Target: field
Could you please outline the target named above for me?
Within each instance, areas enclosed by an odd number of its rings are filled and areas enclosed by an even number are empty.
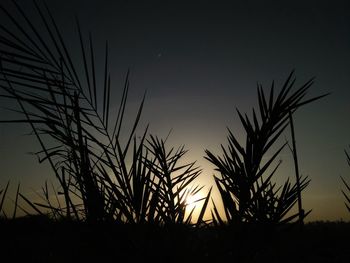
[[[32,217],[5,221],[0,223],[2,256],[13,262],[17,261],[28,262],[113,262],[121,261],[126,262],[146,261],[157,262],[305,262],[348,262],[350,255],[348,239],[350,235],[350,224],[343,222],[314,222],[306,224],[302,229],[295,225],[287,225],[282,228],[260,227],[249,225],[238,227],[221,226],[223,227],[191,228],[183,226],[161,227],[146,225],[91,224],[68,222],[54,222],[42,217]]]

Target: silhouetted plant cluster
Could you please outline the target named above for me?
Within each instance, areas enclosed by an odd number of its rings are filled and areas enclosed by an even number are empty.
[[[17,36],[1,25],[1,87],[6,93],[1,96],[17,101],[24,119],[8,121],[18,123],[22,122],[30,124],[34,134],[43,149],[37,153],[41,162],[48,160],[62,189],[54,193],[58,202],[55,206],[51,204],[49,190],[46,184],[43,190],[44,203],[32,203],[20,193],[22,198],[40,214],[39,207],[48,209],[56,219],[62,217],[86,220],[90,222],[111,221],[139,223],[144,222],[154,222],[158,224],[173,223],[191,223],[192,212],[185,219],[186,199],[187,195],[195,195],[201,188],[197,186],[191,190],[187,188],[201,172],[192,163],[179,166],[178,161],[186,153],[182,147],[178,151],[166,150],[164,142],[153,136],[146,145],[145,140],[147,128],[140,140],[136,139],[135,131],[139,122],[144,100],[142,100],[133,124],[126,139],[121,137],[126,108],[129,85],[129,72],[126,78],[123,92],[118,111],[111,118],[111,80],[108,68],[108,44],[106,44],[102,84],[99,83],[92,38],[89,38],[89,47],[85,46],[79,23],[77,25],[83,69],[83,74],[79,73],[62,35],[49,9],[45,5],[45,11],[34,1],[36,9],[47,32],[48,39],[44,39],[44,34],[38,30],[17,3],[13,1],[19,16],[27,22],[27,26],[17,23],[17,18],[2,7],[3,12],[18,30]],[[64,204],[59,203],[59,195],[63,196]]]
[[[15,32],[0,24],[0,86],[4,93],[0,96],[16,101],[18,105],[18,112],[25,118],[1,122],[28,123],[42,149],[37,153],[40,162],[48,161],[60,185],[58,190],[52,189],[57,202],[53,204],[47,183],[43,186],[42,202],[33,202],[17,191],[16,202],[19,196],[38,212],[49,211],[54,218],[63,218],[95,222],[151,223],[158,225],[177,224],[192,224],[194,208],[186,213],[187,196],[196,196],[204,187],[194,184],[201,171],[194,163],[181,163],[186,152],[183,147],[167,149],[166,141],[149,134],[147,127],[138,140],[136,134],[144,102],[143,97],[127,136],[122,136],[126,111],[129,86],[129,71],[126,77],[118,109],[115,113],[111,113],[111,105],[117,105],[111,101],[111,79],[108,67],[108,42],[105,49],[103,71],[95,63],[95,52],[91,35],[86,46],[78,21],[77,25],[82,67],[76,64],[48,7],[41,8],[34,0],[34,5],[46,32],[41,32],[17,3],[12,1],[18,14],[11,14],[2,6],[3,13],[12,22]],[[277,157],[288,143],[281,144],[267,160],[263,161],[290,123],[293,113],[302,106],[326,95],[304,99],[312,83],[312,79],[294,91],[293,71],[277,95],[273,84],[267,97],[262,87],[258,87],[259,116],[254,108],[251,119],[237,111],[246,134],[245,144],[241,145],[230,129],[228,137],[228,148],[222,146],[223,156],[217,156],[207,149],[205,158],[215,165],[220,175],[214,177],[224,205],[225,219],[214,204],[212,218],[214,224],[253,222],[266,223],[284,223],[306,216],[301,210],[294,214],[289,213],[300,197],[300,192],[307,187],[309,180],[298,176],[296,184],[288,180],[279,188],[272,179],[281,163],[274,164]],[[199,226],[205,224],[204,215],[211,195],[211,188],[205,198],[199,199],[203,204],[195,224]],[[1,193],[0,212],[8,186]],[[25,25],[18,23],[18,17],[26,21]],[[296,158],[295,146],[293,150]]]
[[[288,222],[299,216],[300,211],[287,217],[285,217],[297,201],[298,195],[309,183],[308,179],[304,178],[300,181],[300,185],[291,183],[288,178],[282,188],[276,186],[272,179],[281,162],[271,168],[273,163],[287,143],[282,144],[272,155],[267,161],[263,162],[263,158],[268,152],[289,124],[291,115],[301,106],[323,97],[321,96],[307,100],[303,99],[314,80],[309,81],[295,91],[291,92],[295,79],[292,71],[279,93],[275,95],[274,82],[271,87],[269,97],[266,96],[261,85],[258,86],[258,100],[260,119],[253,108],[253,118],[249,119],[247,115],[243,115],[237,110],[241,122],[246,134],[246,143],[242,146],[230,130],[228,138],[228,149],[222,146],[223,156],[216,156],[207,149],[206,158],[215,165],[221,176],[214,178],[223,200],[226,218],[230,222],[254,222],[269,223]],[[213,221],[218,224],[223,221],[214,206]]]

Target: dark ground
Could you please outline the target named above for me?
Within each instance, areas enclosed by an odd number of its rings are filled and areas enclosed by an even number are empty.
[[[143,262],[281,262],[285,263],[292,262],[350,262],[350,223],[338,222],[317,222],[306,224],[303,229],[293,226],[276,229],[268,227],[247,226],[241,227],[213,227],[198,229],[177,226],[162,228],[146,225],[114,225],[106,224],[92,225],[68,222],[53,222],[43,218],[15,219],[13,220],[0,220],[0,226],[1,262]]]

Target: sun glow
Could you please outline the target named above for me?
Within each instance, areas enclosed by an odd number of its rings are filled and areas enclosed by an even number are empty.
[[[197,193],[193,195],[189,194],[186,199],[186,217],[190,215],[192,211],[192,213],[191,218],[192,216],[192,222],[196,222],[203,206],[206,198],[207,194],[205,190],[202,190]]]
[[[197,207],[199,201],[197,200],[202,199],[199,196],[195,195],[189,195],[186,200],[186,209],[188,212],[192,211],[192,209],[196,208],[196,205]]]

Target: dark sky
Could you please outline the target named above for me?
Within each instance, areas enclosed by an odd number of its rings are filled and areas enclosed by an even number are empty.
[[[48,4],[73,50],[78,45],[74,16],[78,16],[85,33],[92,32],[97,48],[102,48],[107,39],[111,50],[111,62],[112,82],[115,86],[115,95],[121,89],[127,68],[131,68],[130,112],[134,110],[146,90],[147,94],[141,127],[150,122],[150,132],[165,137],[171,129],[170,145],[178,146],[184,144],[189,149],[188,160],[197,160],[203,171],[201,182],[207,185],[211,184],[212,167],[203,158],[205,148],[219,153],[219,145],[226,142],[226,126],[243,139],[235,107],[247,112],[257,103],[256,82],[261,83],[267,88],[274,79],[280,86],[292,69],[296,69],[297,85],[301,85],[311,77],[316,77],[316,82],[310,91],[310,96],[331,92],[330,96],[300,110],[295,117],[301,172],[311,178],[311,184],[305,192],[305,206],[313,210],[310,219],[349,219],[340,190],[342,186],[339,175],[350,178],[350,167],[346,166],[344,150],[350,142],[349,102],[350,98],[350,1],[145,1],[91,1],[75,0],[63,1],[47,0]],[[36,189],[43,180],[53,178],[48,170],[44,175],[42,167],[35,163],[35,158],[24,153],[33,151],[33,138],[22,136],[27,130],[21,126],[8,126],[0,125],[0,137],[0,186],[9,179],[18,180]],[[291,154],[286,150],[284,154],[286,166],[281,170],[282,176],[293,176],[292,166],[288,164]],[[18,1],[33,19],[37,19],[30,1]],[[1,110],[0,117],[6,117],[6,112]],[[1,15],[0,23],[7,22]],[[6,7],[10,6],[7,0],[3,2]]]

